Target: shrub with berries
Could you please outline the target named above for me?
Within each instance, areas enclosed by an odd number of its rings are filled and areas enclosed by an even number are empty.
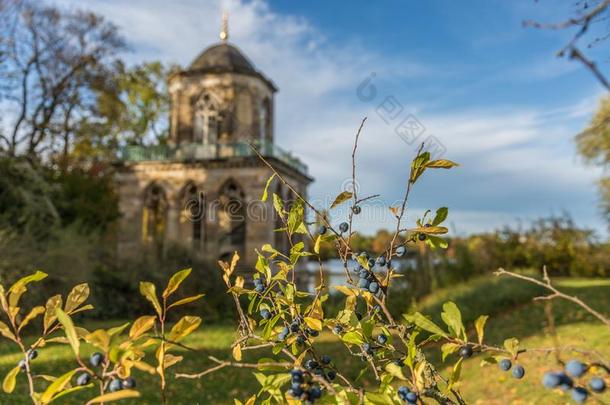
[[[203,294],[176,299],[174,295],[190,273],[189,268],[172,275],[161,295],[153,283],[141,282],[140,293],[151,304],[151,313],[119,326],[91,331],[74,325],[73,315],[93,308],[86,304],[90,288],[85,284],[76,286],[65,299],[57,296],[23,314],[19,302],[29,284],[44,279],[46,274],[39,272],[17,281],[7,291],[0,285],[0,304],[6,322],[0,322],[0,333],[19,348],[22,358],[4,378],[2,389],[8,393],[14,391],[17,377],[25,374],[33,404],[46,404],[77,391],[90,390],[93,404],[138,397],[137,373],[156,375],[163,404],[172,403],[167,393],[167,386],[173,378],[201,378],[227,367],[251,368],[262,389],[245,400],[245,404],[297,403],[356,404],[419,404],[433,401],[440,404],[465,404],[458,385],[465,362],[478,357],[482,365],[497,364],[499,370],[514,377],[509,383],[529,377],[523,362],[524,356],[537,351],[523,347],[516,338],[506,338],[501,346],[488,345],[485,340],[486,315],[479,316],[472,325],[465,325],[459,307],[451,301],[443,305],[439,323],[419,312],[405,313],[398,319],[388,309],[388,292],[394,280],[402,276],[394,263],[407,253],[407,245],[426,244],[430,249],[447,248],[445,222],[449,214],[446,207],[426,211],[410,228],[404,224],[408,198],[420,177],[430,170],[454,168],[457,164],[447,159],[434,159],[421,146],[411,164],[403,200],[398,207],[388,207],[396,221],[395,233],[381,255],[373,255],[352,249],[353,216],[360,214],[370,196],[357,196],[357,190],[340,192],[325,212],[349,204],[348,214],[337,226],[308,201],[260,155],[273,172],[264,190],[262,201],[268,201],[268,190],[274,178],[285,184],[298,197],[290,205],[273,193],[273,205],[290,246],[288,251],[279,250],[267,243],[258,250],[253,277],[236,273],[239,256],[236,252],[230,262],[219,261],[223,280],[234,302],[239,321],[229,361],[208,357],[216,365],[197,373],[167,372],[178,368],[184,357],[194,350],[180,342],[200,326],[201,318],[187,314],[170,327],[166,322],[172,309],[199,300]],[[573,399],[578,403],[605,391],[610,367],[604,359],[593,361],[569,360],[561,370],[546,372],[541,381],[545,387],[571,393]],[[74,367],[43,386],[33,381],[41,376],[36,372],[36,360],[48,344],[68,344],[74,353]],[[346,282],[329,291],[319,250],[322,242],[333,244],[343,264]],[[340,340],[346,352],[362,364],[359,376],[353,379],[332,361],[334,356],[321,350],[320,338]],[[319,263],[319,285],[312,291],[301,290],[296,275],[307,259]],[[544,271],[543,281],[499,269],[498,275],[511,276],[540,285],[552,292],[546,299],[567,299],[587,310],[586,303],[557,291]],[[39,339],[26,343],[21,334],[23,328],[40,315],[44,318]],[[425,350],[438,347],[443,362],[451,361],[448,374],[441,373],[427,357]],[[325,306],[331,293],[339,295],[342,303],[339,313],[331,315]],[[306,208],[314,212],[323,223],[314,230],[307,221]],[[241,358],[245,349],[260,353],[257,363],[247,363]],[[86,362],[80,345],[84,341],[96,348]],[[374,378],[374,384],[367,384],[360,378],[368,371]],[[589,311],[609,327],[610,322],[601,314]],[[356,183],[355,159],[352,163],[352,184]],[[356,154],[359,132],[352,157]]]

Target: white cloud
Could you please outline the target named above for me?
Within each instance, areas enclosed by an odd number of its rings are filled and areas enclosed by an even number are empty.
[[[230,13],[230,41],[238,45],[255,65],[281,87],[277,102],[277,139],[279,144],[292,150],[308,164],[316,180],[309,193],[314,199],[332,198],[351,173],[351,148],[356,130],[362,116],[369,115],[358,151],[358,176],[364,190],[385,195],[386,202],[399,199],[415,146],[406,144],[394,132],[394,125],[388,125],[376,115],[375,108],[386,95],[382,91],[373,103],[360,102],[356,96],[357,85],[373,71],[379,79],[391,79],[398,83],[414,78],[442,89],[445,102],[473,91],[481,98],[487,90],[462,84],[454,77],[455,87],[439,81],[455,70],[445,64],[441,68],[398,56],[380,54],[355,42],[339,44],[329,42],[321,30],[302,17],[277,13],[264,1],[229,0],[223,3]],[[591,222],[595,208],[592,204],[587,212],[582,212],[583,202],[592,200],[594,180],[599,173],[576,163],[571,137],[595,107],[595,97],[565,103],[562,107],[552,109],[494,105],[484,109],[464,101],[454,102],[452,110],[438,110],[437,93],[405,107],[405,113],[414,112],[427,128],[426,134],[435,134],[447,148],[447,156],[463,163],[463,167],[453,173],[440,173],[425,180],[416,192],[425,195],[412,204],[423,208],[441,200],[455,208],[451,217],[459,231],[489,229],[517,217],[549,214],[549,209],[567,209]],[[130,61],[157,59],[186,65],[206,47],[218,41],[222,5],[215,1],[187,0],[170,2],[163,0],[89,0],[86,6],[105,15],[119,26],[133,46]],[[546,63],[542,62],[532,67],[515,66],[512,73],[556,77],[572,70],[572,66],[549,61],[555,71],[549,71]],[[410,96],[409,90],[396,90],[394,96],[405,105]],[[379,225],[362,219],[362,226],[370,231]],[[63,5],[82,6],[78,0],[60,0]],[[497,81],[500,76],[481,79]]]

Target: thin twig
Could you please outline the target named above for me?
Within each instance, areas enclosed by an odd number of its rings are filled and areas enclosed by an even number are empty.
[[[576,304],[598,319],[610,329],[610,320],[577,297],[568,295],[560,291],[553,286],[547,273],[545,281],[541,281],[531,277],[507,271],[502,268],[500,268],[494,273],[499,276],[504,275],[524,280],[543,287],[552,292],[550,295],[534,298],[534,300],[549,300],[559,298],[570,301]]]

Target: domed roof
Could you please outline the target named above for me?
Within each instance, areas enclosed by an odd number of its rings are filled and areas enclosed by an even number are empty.
[[[258,73],[252,64],[243,54],[238,48],[225,42],[218,44],[210,47],[203,51],[190,65],[189,70],[216,72],[229,72],[249,74],[256,74]]]

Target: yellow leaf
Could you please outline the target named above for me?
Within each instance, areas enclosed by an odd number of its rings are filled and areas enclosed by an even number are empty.
[[[440,160],[435,160],[427,162],[425,165],[426,168],[440,168],[449,169],[456,166],[460,165],[452,161],[444,159],[438,159]]]
[[[407,380],[402,371],[401,367],[393,362],[390,362],[386,364],[385,369],[386,371],[396,378],[400,379],[401,380]]]
[[[322,330],[322,322],[318,319],[310,317],[305,317],[304,320],[307,325],[311,328],[315,330],[320,331]]]
[[[109,348],[110,342],[110,337],[105,330],[99,329],[85,336],[84,339],[89,343],[101,349],[105,352],[107,352]]]
[[[154,325],[156,318],[155,316],[142,316],[135,321],[132,326],[129,333],[129,337],[132,339],[136,339],[138,338],[152,328]]]
[[[241,361],[242,357],[242,355],[241,346],[238,344],[234,346],[232,352],[233,358],[237,361]]]
[[[169,340],[173,341],[177,341],[187,336],[196,329],[197,329],[201,322],[201,318],[194,316],[184,316],[173,326],[169,334]]]
[[[412,229],[411,228],[411,232],[415,232],[420,233],[435,235],[445,234],[449,231],[446,227],[438,226],[432,226],[428,227],[420,227]]]
[[[55,295],[47,300],[45,313],[44,318],[44,327],[45,333],[57,318],[56,314],[56,310],[62,306],[62,297],[59,295]]]
[[[115,392],[104,394],[94,398],[87,402],[87,405],[94,404],[109,402],[130,398],[136,398],[141,396],[140,392],[133,390],[121,390]]]
[[[108,329],[108,331],[107,331],[109,336],[112,337],[116,335],[120,335],[129,325],[129,322],[128,322],[119,326]]]
[[[340,285],[336,285],[338,286],[334,286],[333,288],[341,292],[345,295],[348,296],[354,296],[358,294],[347,286]]]
[[[334,208],[339,205],[351,198],[353,195],[351,192],[347,191],[343,191],[336,197],[330,208]]]
[[[9,295],[9,307],[16,307],[22,294],[27,291],[27,286],[29,283],[39,281],[47,277],[47,274],[41,271],[36,271],[35,273],[28,276],[22,278],[13,284],[8,291]]]
[[[319,254],[320,244],[322,239],[322,235],[318,235],[315,242],[314,248],[314,252],[317,254]]]
[[[479,344],[483,344],[484,334],[484,330],[485,324],[489,316],[485,315],[481,315],[476,319],[475,323],[475,327],[477,334]]]
[[[90,291],[88,284],[84,283],[76,286],[72,289],[68,296],[66,300],[65,308],[65,312],[69,314],[81,305],[89,297]]]
[[[41,398],[41,402],[44,404],[51,402],[54,396],[58,393],[63,390],[65,386],[69,383],[72,376],[79,370],[75,369],[70,371],[59,377],[50,384],[42,395]],[[60,321],[61,323],[61,316]]]
[[[146,372],[152,375],[154,375],[156,372],[154,367],[144,362],[140,361],[135,361],[134,363],[134,367],[144,372]]]
[[[30,311],[19,325],[18,330],[19,332],[24,327],[32,320],[36,318],[38,316],[45,312],[45,308],[41,306],[36,306]]]
[[[16,341],[16,339],[13,333],[10,329],[9,326],[4,323],[0,321],[0,334],[9,339]]]
[[[20,370],[20,366],[18,365],[9,371],[9,372],[5,377],[2,384],[3,391],[6,393],[12,393],[15,387],[16,383],[16,378]]]
[[[274,172],[273,175],[267,180],[261,199],[261,201],[266,202],[268,197],[268,189],[272,181],[276,175]]]
[[[77,358],[79,355],[80,342],[78,336],[73,323],[70,317],[64,311],[59,308],[57,308],[56,312],[58,320],[62,325],[66,334],[66,336]]]
[[[6,312],[8,312],[9,308],[8,307],[8,303],[7,303],[5,290],[3,285],[0,284],[0,303],[2,307],[2,309]]]
[[[183,360],[183,356],[175,356],[171,354],[166,354],[164,358],[164,365],[165,369],[166,369],[178,363]]]
[[[156,295],[156,289],[155,285],[149,282],[140,282],[140,292],[146,299],[150,301],[157,313],[161,317],[162,315],[162,310],[160,304]]]
[[[168,306],[168,309],[193,302],[205,296],[205,294],[200,294],[193,296],[184,298],[175,302]]]
[[[162,295],[165,298],[169,297],[173,293],[177,290],[183,281],[188,277],[192,270],[193,269],[189,268],[180,271],[174,274],[170,279],[167,286]]]

